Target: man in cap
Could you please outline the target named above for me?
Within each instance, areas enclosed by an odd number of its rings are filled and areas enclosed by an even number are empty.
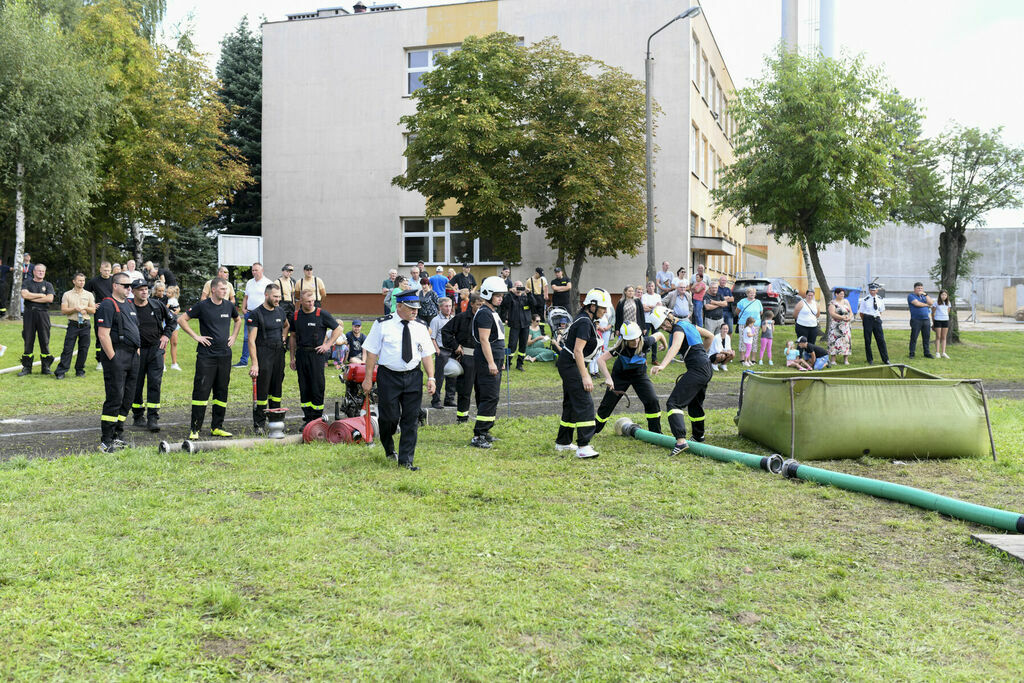
[[[303,270],[303,278],[296,283],[295,294],[296,306],[299,307],[301,292],[308,290],[314,292],[314,305],[317,309],[321,306],[326,296],[326,289],[323,280],[313,274],[313,266],[310,264],[305,264]]]
[[[130,282],[127,274],[122,272],[112,276],[112,296],[103,300],[96,311],[97,334],[103,354],[102,358],[105,395],[101,416],[101,452],[111,452],[124,448],[126,444],[121,438],[134,393],[139,367],[139,355],[140,335],[135,307],[127,298]]]
[[[574,311],[570,301],[571,280],[565,276],[563,269],[559,266],[554,266],[554,277],[550,282],[552,306],[563,308],[572,315]]]
[[[881,314],[885,309],[884,301],[878,296],[879,288],[877,283],[873,282],[868,285],[868,293],[861,298],[858,309],[858,313],[862,321],[865,344],[866,361],[869,365],[873,363],[872,346],[873,337],[883,364],[890,364],[882,324]]]
[[[387,457],[396,459],[401,466],[413,471],[419,470],[413,463],[422,403],[423,381],[421,366],[427,373],[427,391],[432,395],[436,393],[434,349],[427,327],[416,318],[420,303],[416,291],[407,290],[396,295],[397,303],[395,314],[378,318],[364,344],[366,355],[366,373],[362,388],[368,395],[373,385],[373,370],[379,365],[377,380],[379,411],[380,441]],[[397,454],[394,448],[393,436],[400,425],[401,434]]]
[[[134,295],[134,303],[140,338],[139,367],[132,406],[133,416],[133,427],[146,428],[151,432],[159,432],[159,414],[165,350],[177,326],[175,318],[161,301],[149,297],[149,284],[141,278],[131,284]],[[143,390],[146,385],[146,398],[143,402]]]
[[[438,299],[444,298],[446,295],[446,289],[448,282],[448,278],[443,274],[444,270],[442,266],[437,266],[436,268],[435,275],[431,276],[429,279],[431,287],[437,295]]]
[[[300,291],[300,305],[290,320],[291,333],[289,342],[291,355],[290,368],[297,373],[305,425],[323,416],[324,407],[325,381],[324,369],[328,356],[344,329],[333,316],[316,305],[315,289],[308,287]],[[330,337],[325,341],[329,329]]]
[[[295,308],[295,280],[293,276],[294,268],[292,264],[286,263],[281,270],[281,274],[275,282],[280,291],[281,299],[280,306],[286,317],[289,318],[293,315]]]

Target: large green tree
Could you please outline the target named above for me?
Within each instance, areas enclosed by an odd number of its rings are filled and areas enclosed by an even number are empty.
[[[644,100],[642,83],[594,59],[566,51],[552,38],[525,48],[510,34],[496,33],[464,40],[460,50],[439,59],[436,68],[422,77],[423,87],[415,93],[417,112],[400,120],[409,134],[407,172],[393,179],[395,185],[422,193],[427,199],[427,213],[438,216],[446,199],[459,202],[459,225],[472,236],[491,240],[502,257],[518,261],[520,236],[527,228],[522,216],[526,209],[537,211],[536,226],[543,230],[549,245],[570,260],[574,296],[587,258],[632,253],[643,243],[645,214],[643,204]]]
[[[819,251],[830,244],[844,241],[863,246],[870,230],[892,217],[907,202],[910,173],[920,132],[920,114],[915,104],[890,86],[878,69],[867,66],[862,58],[840,59],[801,56],[780,50],[766,60],[766,73],[750,87],[739,90],[730,110],[739,127],[732,141],[738,160],[724,170],[713,196],[719,207],[734,212],[747,224],[766,224],[777,241],[806,247],[816,279],[827,301],[831,299],[827,277],[820,264]]]
[[[1008,145],[1001,140],[1001,129],[986,131],[954,125],[923,147],[921,154],[921,162],[913,167],[911,200],[904,215],[911,220],[939,224],[943,229],[939,236],[937,271],[939,285],[949,293],[954,306],[949,337],[953,343],[959,343],[959,329],[955,309],[958,281],[963,276],[968,227],[985,225],[986,214],[992,210],[1018,208],[1024,205],[1024,147]]]
[[[34,242],[60,242],[62,237],[79,233],[89,214],[90,197],[97,187],[97,157],[101,144],[102,122],[107,101],[96,71],[52,17],[42,16],[23,2],[9,2],[0,7],[0,193],[6,197],[1,204],[14,214],[14,263],[20,263],[29,231]],[[17,318],[20,308],[20,279],[13,277],[8,316]]]

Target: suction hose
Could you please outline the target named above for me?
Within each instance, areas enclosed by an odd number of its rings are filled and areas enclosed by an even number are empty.
[[[689,450],[697,455],[727,462],[739,462],[750,467],[793,478],[814,482],[846,490],[863,493],[932,510],[951,517],[1017,533],[1024,533],[1024,515],[1013,512],[978,505],[943,496],[923,490],[864,477],[835,472],[802,464],[792,459],[783,460],[779,455],[764,457],[720,448],[699,443],[689,442]],[[674,437],[654,433],[639,428],[627,418],[622,418],[615,423],[615,433],[667,448],[675,447]]]

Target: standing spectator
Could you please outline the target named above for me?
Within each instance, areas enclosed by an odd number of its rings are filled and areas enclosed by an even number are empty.
[[[544,317],[546,303],[550,296],[549,285],[547,280],[544,276],[543,268],[538,266],[535,270],[534,275],[526,282],[526,289],[530,296],[532,310],[531,314],[538,314]]]
[[[250,352],[248,341],[249,328],[248,315],[264,304],[266,288],[274,283],[264,275],[262,263],[257,262],[252,265],[253,277],[246,282],[243,299],[242,310],[244,320],[242,352],[238,363],[233,367],[248,367]]]
[[[930,296],[925,293],[924,286],[922,282],[916,282],[912,293],[907,296],[908,305],[910,313],[910,328],[909,357],[914,359],[918,336],[921,335],[924,358],[934,358],[930,350],[930,312],[934,302]]]
[[[55,372],[55,378],[61,380],[70,369],[72,356],[77,343],[78,355],[75,363],[76,377],[85,377],[85,367],[90,341],[90,320],[96,309],[96,301],[94,295],[85,289],[85,277],[83,273],[76,273],[73,278],[73,288],[63,294],[61,302],[61,313],[67,317],[67,329],[60,361]]]
[[[705,264],[697,264],[696,266],[695,273],[690,282],[691,285],[696,284],[699,275],[705,282],[707,285],[707,278],[705,274]]]
[[[0,257],[0,316],[6,313],[5,303],[10,292],[7,288],[8,280],[8,276],[12,271],[12,267],[4,263],[2,257]]]
[[[724,314],[729,305],[724,300],[724,298],[720,291],[718,281],[712,279],[709,285],[708,291],[704,294],[703,318],[706,325],[709,330],[717,330],[720,325],[725,324],[724,318]]]
[[[417,313],[417,318],[425,324],[429,326],[430,321],[437,316],[439,308],[438,304],[439,298],[431,286],[428,278],[424,276],[420,281],[420,307]]]
[[[155,277],[160,280],[162,280],[167,287],[176,286],[178,283],[176,277],[170,269],[162,267],[156,266],[153,268],[156,272]]]
[[[430,285],[439,300],[446,296],[446,288],[448,284],[448,278],[443,274],[444,270],[442,266],[437,266],[436,269],[435,274],[429,278]]]
[[[281,274],[275,282],[281,293],[281,307],[287,319],[293,315],[295,308],[295,280],[292,275],[294,268],[292,264],[286,263],[281,270]]]
[[[462,263],[462,272],[454,277],[452,283],[460,293],[461,298],[461,290],[465,289],[472,293],[477,290],[477,283],[474,277],[471,273],[471,267],[469,263]]]
[[[808,289],[801,300],[794,309],[794,324],[796,335],[800,337],[806,337],[810,345],[814,345],[819,331],[818,326],[819,310],[813,289]]]
[[[167,310],[177,319],[180,314],[180,303],[179,299],[180,293],[180,288],[176,285],[167,287]],[[169,344],[171,363],[170,369],[177,371],[182,370],[178,362],[177,350],[178,346],[179,334],[178,327],[175,325]]]
[[[758,364],[763,365],[765,356],[767,352],[769,366],[774,365],[772,356],[773,356],[772,350],[774,333],[774,314],[769,310],[765,310],[764,316],[760,330],[760,350]]]
[[[645,292],[641,297],[641,303],[644,311],[645,333],[649,335],[655,332],[652,319],[652,313],[655,308],[661,304],[661,296],[656,293],[657,284],[653,281],[648,281]],[[651,363],[657,363],[657,344],[651,350]]]
[[[216,277],[224,280],[227,287],[226,294],[224,299],[234,306],[237,303],[235,290],[230,281],[228,268],[222,265],[218,268]],[[200,299],[201,301],[210,298],[213,278],[204,284]]]
[[[936,336],[936,357],[949,359],[949,356],[945,353],[946,349],[948,331],[950,316],[951,304],[947,290],[941,290],[937,296],[936,301],[931,310],[932,322]]]
[[[391,300],[392,293],[396,286],[396,280],[398,274],[396,269],[389,269],[388,276],[382,283],[382,288],[381,292],[383,297],[384,314],[387,315],[393,312],[393,308]]]
[[[570,299],[571,293],[571,280],[565,276],[563,269],[559,266],[554,266],[554,278],[550,281],[551,299],[552,306],[560,307],[571,313],[573,309]],[[543,330],[543,323],[540,328]]]
[[[508,312],[509,339],[508,346],[510,353],[507,363],[507,368],[511,371],[513,359],[516,363],[516,369],[520,371],[524,370],[525,355],[529,339],[529,329],[532,318],[531,312],[532,308],[524,284],[520,281],[515,281],[511,290],[505,297],[503,304]]]
[[[459,294],[457,287],[453,282],[456,276],[455,270],[452,268],[448,268],[446,275],[448,282],[445,288],[445,295],[452,299],[453,309],[454,311],[454,305],[458,302]]]
[[[25,283],[21,291],[21,295],[24,306],[23,334],[24,344],[24,353],[22,357],[22,369],[17,376],[23,376],[31,374],[35,341],[38,337],[40,350],[41,370],[43,375],[51,374],[51,365],[54,359],[49,350],[50,324],[48,305],[54,301],[55,290],[52,284],[45,280],[46,268],[45,264],[35,264],[32,279]]]
[[[298,308],[301,298],[301,292],[305,290],[312,290],[314,293],[314,307],[320,307],[326,296],[326,289],[323,280],[313,275],[313,267],[310,263],[303,266],[304,274],[302,279],[296,284],[295,295],[296,307]]]
[[[411,268],[409,280],[410,288],[418,292],[422,291],[420,272],[421,273],[420,267],[415,266]]]
[[[670,270],[670,263],[667,261],[663,261],[661,270],[657,272],[655,281],[658,294],[663,297],[670,293],[674,288],[674,277]]]
[[[637,297],[637,292],[633,286],[628,286],[623,290],[623,295],[616,306],[614,313],[614,330],[620,331],[624,323],[631,322],[635,322],[639,325],[646,324],[643,305]]]
[[[507,288],[512,289],[514,283],[511,279],[511,270],[509,266],[506,265],[502,267],[500,275],[504,281]]]
[[[739,322],[745,325],[747,319],[752,317],[755,331],[760,328],[763,311],[763,304],[756,297],[756,292],[755,288],[751,287],[746,289],[746,297],[738,302],[736,306],[736,317]]]
[[[437,409],[456,406],[456,382],[454,377],[447,377],[444,372],[445,366],[452,353],[442,346],[441,329],[454,318],[451,298],[445,296],[439,299],[439,313],[430,322],[428,327],[431,339],[434,344],[437,361],[436,366],[436,390],[431,398],[431,407]],[[444,394],[444,399],[442,405],[442,390]]]
[[[850,322],[853,316],[850,304],[846,299],[846,290],[838,287],[833,290],[833,300],[829,305],[828,350],[830,358],[830,364],[835,362],[839,356],[844,356],[844,365],[849,365],[849,360],[852,350],[852,338]]]
[[[704,297],[707,290],[707,285],[704,281],[704,277],[703,273],[699,272],[694,276],[694,283],[691,288],[691,294],[693,302],[693,308],[694,322],[699,326],[704,326],[703,313]],[[702,270],[702,265],[697,267]]]
[[[723,313],[722,318],[724,323],[729,325],[732,330],[735,324],[733,313],[734,296],[727,277],[721,276],[718,281],[718,291],[722,297],[722,299],[726,304],[723,308]]]
[[[23,286],[33,278],[33,265],[31,259],[31,254],[26,251],[23,255],[23,262],[21,267],[22,277],[22,282]]]
[[[143,278],[151,292],[156,283],[159,279],[159,274],[157,269],[154,265],[152,261],[148,261],[143,264],[142,270]]]
[[[118,274],[122,272],[122,266],[120,263],[114,262],[111,267],[112,276]]]
[[[691,310],[686,291],[687,289],[687,284],[685,280],[676,278],[673,282],[674,284],[674,289],[662,298],[662,303],[666,307],[680,320],[688,320]]]
[[[137,270],[136,266],[136,262],[134,259],[130,259],[125,262],[123,271],[129,275],[130,283],[139,280],[145,280],[143,273]],[[134,298],[134,292],[129,288],[127,300],[132,301]]]
[[[878,297],[879,285],[873,282],[868,285],[868,293],[860,299],[858,313],[862,321],[864,335],[866,359],[869,366],[873,363],[871,343],[873,336],[883,363],[889,365],[889,360],[882,325],[881,313],[885,310],[884,301]]]
[[[396,296],[402,292],[409,288],[408,282],[404,276],[396,275],[394,281],[395,286],[392,290],[390,298],[390,307],[389,314],[395,314],[397,305]]]
[[[676,274],[676,278],[684,281],[687,285],[687,290],[689,290],[689,282],[687,278],[687,270],[685,266],[677,269]]]

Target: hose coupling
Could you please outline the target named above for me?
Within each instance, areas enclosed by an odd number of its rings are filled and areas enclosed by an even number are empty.
[[[772,454],[761,459],[760,465],[763,470],[772,474],[780,474],[783,468],[784,460],[780,454]]]
[[[784,477],[791,479],[797,478],[797,470],[801,464],[796,459],[790,458],[783,461],[781,472]]]

